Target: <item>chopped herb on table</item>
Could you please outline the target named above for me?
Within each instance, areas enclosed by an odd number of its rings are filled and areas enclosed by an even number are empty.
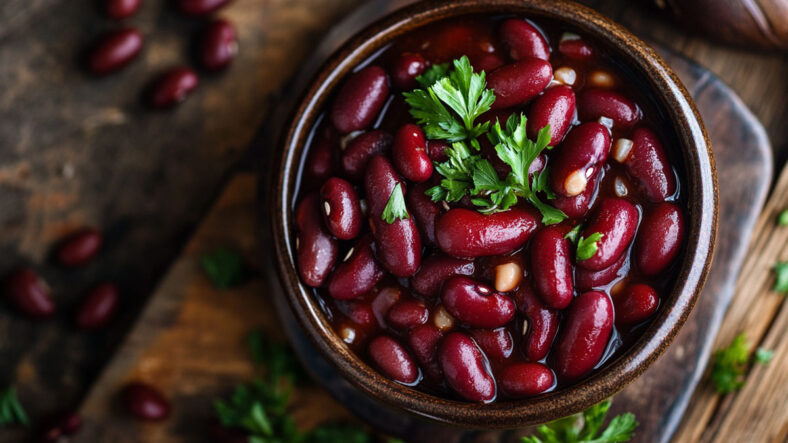
[[[774,270],[776,274],[776,279],[773,291],[784,294],[788,292],[788,262],[779,262],[774,266]]]
[[[25,426],[29,426],[29,420],[27,415],[17,397],[15,386],[9,386],[0,392],[0,428],[16,424]]]
[[[539,436],[522,437],[522,443],[603,443],[626,442],[634,436],[634,430],[638,424],[633,413],[627,413],[614,417],[603,432],[602,427],[611,404],[611,400],[606,400],[588,409],[580,414],[562,418],[540,426],[538,430]]]
[[[753,361],[760,364],[767,364],[771,359],[774,352],[761,348],[755,351],[751,359],[750,350],[750,346],[744,333],[740,333],[732,341],[728,347],[717,350],[714,355],[712,365],[710,377],[717,391],[722,394],[733,392],[741,388],[744,384],[745,376]]]
[[[219,248],[202,256],[200,262],[202,269],[209,278],[215,287],[222,289],[231,287],[240,283],[243,278],[243,262],[239,254],[226,248]]]
[[[779,226],[788,226],[788,209],[784,210],[782,210],[778,216],[777,222]]]

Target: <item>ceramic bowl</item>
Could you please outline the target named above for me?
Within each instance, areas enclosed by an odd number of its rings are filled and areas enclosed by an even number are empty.
[[[391,406],[431,420],[468,428],[514,428],[548,421],[578,412],[616,393],[640,375],[665,351],[688,317],[700,293],[710,267],[717,228],[717,188],[715,168],[708,137],[694,104],[675,74],[651,48],[619,25],[590,9],[575,3],[562,1],[484,0],[459,0],[450,2],[438,1],[419,2],[394,12],[357,33],[327,59],[309,84],[284,127],[272,164],[273,177],[268,196],[274,251],[280,280],[293,313],[316,348],[343,376],[368,396]],[[488,404],[475,404],[438,397],[403,386],[386,378],[355,355],[334,332],[311,290],[300,282],[295,265],[293,210],[301,166],[309,134],[331,93],[353,68],[401,34],[443,19],[471,14],[517,14],[534,20],[558,22],[575,29],[605,48],[639,83],[674,133],[675,152],[680,152],[683,193],[687,196],[688,233],[679,271],[670,293],[664,296],[659,311],[639,338],[626,350],[587,378],[573,385],[531,398],[515,401],[500,401]]]

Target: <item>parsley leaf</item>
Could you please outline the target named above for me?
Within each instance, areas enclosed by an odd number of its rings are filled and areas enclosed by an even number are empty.
[[[422,74],[416,77],[416,81],[425,89],[431,86],[440,79],[446,76],[450,68],[450,64],[448,63],[439,64],[433,65],[429,68]]]
[[[17,424],[25,426],[29,426],[29,419],[17,397],[16,388],[13,386],[9,386],[0,392],[0,428],[11,425]]]
[[[580,230],[582,229],[582,224],[578,224],[569,231],[564,237],[564,238],[569,240],[573,244],[577,243],[578,238]]]
[[[788,226],[788,209],[781,211],[779,215],[778,216],[777,222],[779,226]]]
[[[774,356],[774,351],[763,348],[759,348],[755,350],[754,358],[756,363],[764,365],[768,364]]]
[[[465,56],[453,62],[454,69],[431,83],[426,89],[419,89],[403,93],[406,102],[410,107],[410,113],[424,130],[428,139],[441,139],[453,142],[469,140],[472,147],[478,151],[480,147],[477,138],[488,130],[489,122],[476,124],[475,121],[480,115],[489,110],[495,98],[492,90],[486,88],[485,72],[474,73],[468,58]],[[441,68],[429,70],[429,78],[423,77],[421,82],[427,82],[440,73]]]
[[[593,232],[587,239],[581,236],[577,242],[577,246],[576,257],[578,261],[586,260],[590,258],[597,252],[598,248],[598,242],[604,235],[598,232]]]
[[[745,334],[740,332],[733,340],[727,348],[723,348],[716,351],[713,357],[713,362],[710,377],[717,391],[723,394],[735,391],[742,387],[744,383],[744,376],[746,372],[749,360],[749,346]]]
[[[783,294],[788,293],[788,262],[778,262],[774,267],[776,275],[776,281],[773,290]]]
[[[394,188],[382,213],[382,219],[389,224],[393,223],[398,219],[400,220],[409,218],[401,185],[399,182]]]
[[[216,288],[224,289],[234,286],[241,282],[243,278],[243,263],[240,255],[235,252],[225,248],[220,248],[203,255],[200,259],[200,263],[203,270]]]
[[[627,413],[614,417],[603,432],[599,434],[611,404],[611,400],[606,400],[588,409],[581,414],[562,418],[540,426],[538,430],[539,436],[522,437],[522,443],[607,443],[624,442],[630,440],[634,434],[634,430],[638,424],[633,414]]]

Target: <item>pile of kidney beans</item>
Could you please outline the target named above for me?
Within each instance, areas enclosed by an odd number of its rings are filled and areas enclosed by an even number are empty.
[[[588,39],[555,26],[540,27],[520,17],[479,17],[442,22],[403,36],[356,70],[339,86],[310,139],[295,209],[297,269],[304,284],[311,287],[337,334],[354,351],[391,380],[435,394],[477,402],[534,396],[581,380],[620,353],[638,337],[673,284],[685,228],[679,185],[680,165],[672,166],[665,142],[673,140],[672,132],[633,80],[603,48]],[[531,173],[549,166],[549,185],[558,198],[546,201],[569,216],[559,224],[543,226],[540,213],[524,201],[507,211],[483,215],[465,200],[455,204],[435,203],[424,192],[441,181],[433,163],[445,161],[446,142],[427,140],[409,114],[401,93],[418,87],[415,77],[434,64],[467,55],[476,71],[484,70],[497,98],[484,120],[505,119],[516,111],[528,116],[527,131],[532,140],[540,128],[550,124],[553,149],[546,151],[532,164]],[[396,184],[402,184],[409,217],[389,224],[380,217]],[[597,250],[590,258],[578,261],[568,232],[579,225],[582,238],[601,232]],[[508,167],[497,159],[490,143],[482,139],[482,151],[504,179]]]
[[[131,63],[142,51],[144,43],[144,36],[136,27],[121,27],[99,37],[94,43],[87,54],[86,67],[94,75],[103,76],[117,71]],[[197,41],[196,58],[200,66],[205,70],[211,72],[221,71],[229,65],[235,57],[238,48],[236,32],[232,24],[225,19],[212,19],[202,30]],[[184,66],[177,66],[167,70],[152,81],[145,94],[148,104],[155,108],[167,108],[182,102],[199,85],[199,76],[195,70]],[[178,0],[174,2],[181,13],[191,17],[207,16],[228,4],[232,0]],[[122,20],[133,16],[140,8],[143,0],[103,0],[105,14],[111,19]]]

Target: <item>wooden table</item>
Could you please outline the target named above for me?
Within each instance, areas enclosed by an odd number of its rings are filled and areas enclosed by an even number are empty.
[[[151,75],[172,64],[189,62],[186,52],[189,37],[201,23],[176,17],[161,1],[147,1],[144,10],[131,21],[145,31],[149,41],[143,57],[117,76],[96,80],[76,69],[76,56],[94,34],[113,25],[80,2],[57,0],[8,0],[0,4],[0,252],[0,272],[20,263],[34,263],[53,285],[59,305],[67,312],[91,284],[103,278],[120,282],[124,298],[122,316],[106,334],[88,336],[75,332],[66,315],[52,322],[34,323],[12,314],[4,304],[0,308],[0,383],[15,382],[33,418],[78,403],[145,303],[146,298],[201,219],[232,170],[245,167],[256,159],[244,157],[244,150],[284,84],[317,39],[334,20],[359,3],[355,0],[305,1],[281,0],[238,0],[222,14],[237,23],[241,39],[241,55],[228,73],[204,78],[200,91],[179,109],[169,113],[151,113],[139,104],[139,92]],[[785,56],[730,49],[695,38],[675,28],[651,7],[622,0],[586,2],[640,34],[663,44],[711,69],[737,91],[766,127],[774,147],[778,172],[788,156],[788,130],[782,121],[788,108],[788,60]],[[76,272],[63,272],[45,262],[53,241],[84,224],[101,226],[109,238],[102,260]],[[710,439],[738,426],[737,413],[747,402],[716,398],[707,387],[701,389],[681,437]],[[753,340],[765,336],[767,321],[754,319]],[[768,314],[776,315],[781,302],[770,299]],[[721,333],[720,344],[726,344],[737,328]],[[19,434],[0,433],[0,439],[14,440]],[[757,391],[744,398],[759,398]]]

